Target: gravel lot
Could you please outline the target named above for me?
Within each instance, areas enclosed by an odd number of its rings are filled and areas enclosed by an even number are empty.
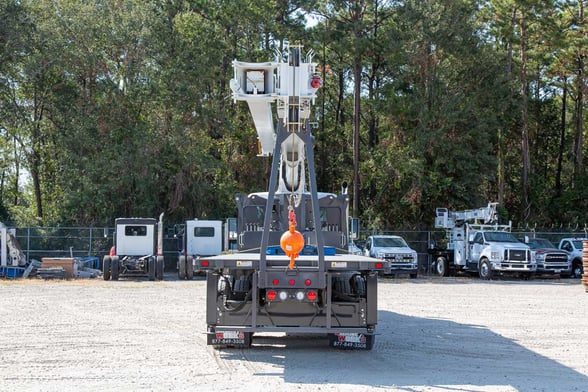
[[[588,295],[579,280],[557,279],[525,281],[501,280],[486,282],[468,278],[381,279],[379,287],[379,331],[373,351],[341,351],[330,348],[323,337],[285,336],[254,337],[253,348],[216,350],[205,345],[205,282],[201,276],[191,281],[177,281],[171,273],[163,282],[83,280],[72,281],[0,280],[0,391],[170,390],[235,391],[360,391],[373,390],[424,391],[588,391]]]

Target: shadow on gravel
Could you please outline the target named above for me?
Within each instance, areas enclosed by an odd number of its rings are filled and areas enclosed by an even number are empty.
[[[386,311],[379,311],[379,329],[373,351],[348,351],[329,348],[326,338],[302,336],[254,337],[252,349],[236,350],[223,350],[222,357],[226,360],[246,360],[254,366],[256,362],[270,364],[279,369],[274,373],[253,373],[253,379],[257,376],[283,377],[286,383],[301,384],[323,384],[369,386],[377,389],[420,390],[435,387],[444,390],[495,390],[584,391],[588,383],[587,376],[546,357],[529,350],[513,341],[480,326],[456,323],[451,321],[406,316]]]

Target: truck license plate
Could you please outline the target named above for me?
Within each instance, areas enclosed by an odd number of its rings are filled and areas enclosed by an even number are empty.
[[[221,331],[215,333],[211,340],[210,344],[217,345],[232,345],[230,344],[239,345],[245,345],[245,333],[237,331]]]
[[[365,334],[361,333],[335,333],[333,338],[331,340],[331,347],[347,348],[358,349],[363,349],[367,348],[367,338]]]

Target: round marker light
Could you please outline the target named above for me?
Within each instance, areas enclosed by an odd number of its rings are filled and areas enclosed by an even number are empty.
[[[313,75],[311,79],[310,84],[313,89],[317,89],[321,87],[322,83],[322,80],[320,76],[318,75]]]
[[[271,290],[273,291],[268,291],[266,296],[269,301],[272,301],[276,299],[276,295],[277,295],[275,291]]]
[[[209,265],[209,261],[205,260],[204,260],[201,262],[201,266],[204,267],[208,267]]]
[[[272,283],[273,285],[277,285],[279,284],[279,280],[277,279],[273,279]]]
[[[290,283],[288,284],[292,286],[295,285],[295,281],[294,279],[290,279],[288,283]]]
[[[310,279],[306,279],[305,281],[305,285],[308,286],[312,285],[311,284],[311,280]]]
[[[383,268],[383,264],[384,263],[378,262],[375,264],[375,268],[379,269]]]
[[[307,293],[307,297],[309,301],[316,301],[317,297],[317,293],[314,291],[310,291]]]

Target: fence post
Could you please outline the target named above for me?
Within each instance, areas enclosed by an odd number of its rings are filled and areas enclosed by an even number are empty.
[[[30,237],[31,235],[30,230],[30,226],[28,226],[27,229],[27,258],[30,262]]]

